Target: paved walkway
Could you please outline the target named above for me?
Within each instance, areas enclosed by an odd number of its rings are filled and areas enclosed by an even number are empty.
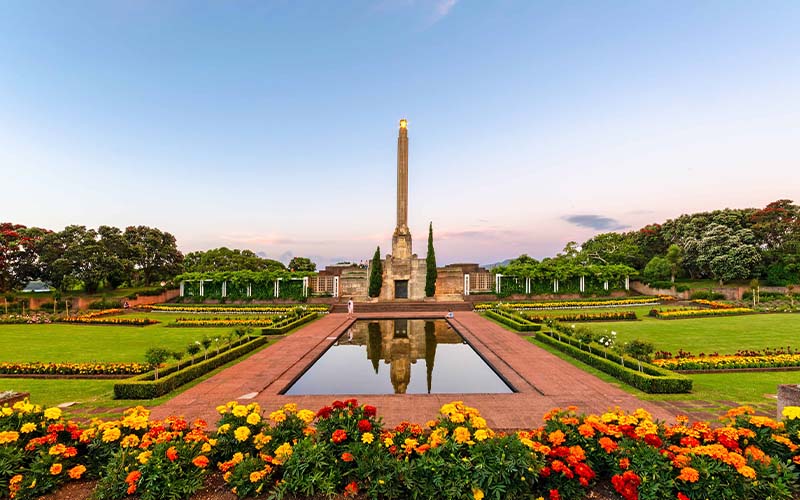
[[[598,413],[615,406],[630,410],[644,408],[661,420],[672,420],[674,415],[662,406],[640,400],[628,393],[589,374],[532,344],[522,337],[472,312],[458,312],[451,323],[467,340],[518,392],[510,394],[365,395],[285,396],[279,393],[318,358],[354,320],[343,314],[330,314],[186,391],[153,410],[154,419],[172,414],[183,415],[189,418],[203,418],[213,425],[218,418],[214,407],[234,399],[246,404],[255,400],[268,412],[288,402],[295,402],[301,407],[316,410],[336,399],[356,397],[359,401],[375,405],[386,424],[393,425],[402,420],[423,422],[436,417],[439,408],[447,402],[460,400],[479,409],[492,428],[499,429],[533,428],[541,424],[543,414],[554,407],[577,406],[581,412]],[[391,317],[424,318],[443,318],[443,313],[410,313]],[[386,317],[384,313],[356,314],[361,319]]]

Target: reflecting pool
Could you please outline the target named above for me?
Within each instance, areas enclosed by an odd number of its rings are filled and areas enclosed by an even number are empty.
[[[424,394],[447,393],[509,393],[514,392],[445,320],[423,320],[394,319],[390,320],[358,320],[340,338],[283,393],[290,395],[355,394]]]

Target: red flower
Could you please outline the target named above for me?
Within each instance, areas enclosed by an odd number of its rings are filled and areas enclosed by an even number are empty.
[[[344,403],[341,401],[337,400],[332,403],[333,410],[334,409],[341,409],[345,408],[345,403]]]
[[[546,478],[550,476],[551,474],[551,469],[548,467],[544,467],[540,472],[540,476]]]
[[[561,497],[558,490],[556,489],[551,489],[549,493],[549,499],[552,500],[561,500]]]
[[[356,399],[348,399],[343,402],[345,406],[353,407],[357,407],[358,405],[358,403]]]
[[[174,461],[178,458],[178,454],[177,450],[174,446],[169,448],[166,452],[166,456],[170,461]]]
[[[661,447],[663,443],[662,441],[657,435],[653,434],[647,434],[644,439],[645,442],[649,445],[654,447],[659,448]]]
[[[359,490],[358,487],[357,482],[353,481],[346,486],[344,490],[344,495],[347,497],[351,496],[355,496],[357,495]]]
[[[680,492],[678,492],[677,496],[677,500],[691,500],[688,496]]]
[[[351,462],[355,460],[354,456],[351,453],[347,452],[343,452],[341,456],[341,460],[345,462]]]
[[[585,478],[587,481],[592,479],[595,477],[595,473],[587,464],[580,462],[582,463],[577,463],[574,467],[576,474],[582,478]]]
[[[365,416],[368,417],[372,417],[376,416],[377,412],[377,411],[376,407],[369,405],[364,405],[363,410]]]
[[[333,432],[332,436],[332,440],[335,444],[339,444],[347,439],[347,435],[346,431],[341,429],[338,429]]]
[[[322,408],[317,412],[317,417],[324,419],[325,419],[329,418],[331,414],[333,409],[329,406],[326,406]]]
[[[358,421],[358,427],[359,431],[364,432],[369,432],[372,430],[372,426],[369,420],[363,419]]]
[[[142,475],[140,471],[134,470],[127,475],[125,481],[128,485],[127,494],[131,495],[135,493],[137,489],[137,484]]]
[[[621,475],[614,475],[612,478],[612,484],[617,492],[621,494],[625,500],[638,500],[638,487],[641,483],[641,480],[638,475],[631,471],[626,471]]]

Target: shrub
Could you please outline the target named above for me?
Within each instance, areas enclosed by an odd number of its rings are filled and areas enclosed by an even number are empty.
[[[689,297],[693,300],[699,299],[710,300],[720,300],[725,299],[724,294],[714,292],[710,290],[698,290],[692,293]]]
[[[293,329],[299,326],[309,322],[317,318],[319,314],[315,313],[308,313],[296,319],[290,318],[283,322],[277,322],[271,326],[266,328],[262,328],[262,334],[267,335],[279,335],[284,334]]]
[[[152,399],[164,395],[193,380],[239,357],[268,343],[269,339],[265,337],[258,337],[241,346],[230,349],[206,360],[171,372],[167,368],[158,380],[148,380],[151,376],[147,374],[114,384],[114,398],[119,399]]]
[[[486,316],[495,320],[519,332],[532,332],[541,330],[541,324],[536,324],[520,316],[509,313],[499,310],[489,310],[485,312]]]

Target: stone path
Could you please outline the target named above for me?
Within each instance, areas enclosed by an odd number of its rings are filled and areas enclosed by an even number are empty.
[[[577,406],[581,412],[598,413],[615,406],[630,410],[644,408],[661,420],[672,420],[675,415],[663,406],[640,400],[628,393],[589,374],[532,344],[520,336],[472,312],[457,312],[451,323],[467,340],[518,392],[510,394],[363,395],[285,396],[279,393],[318,358],[353,321],[344,314],[329,314],[153,409],[153,418],[162,418],[168,415],[183,415],[189,418],[205,418],[212,426],[218,418],[215,406],[236,399],[243,403],[257,402],[268,412],[288,402],[295,402],[301,407],[316,410],[336,399],[355,397],[361,402],[375,405],[387,425],[394,425],[403,419],[422,423],[436,417],[439,408],[445,403],[460,400],[479,409],[494,429],[516,429],[536,427],[542,423],[541,416],[553,407]],[[409,313],[392,317],[421,318],[443,318],[442,313]],[[379,313],[356,314],[361,319],[386,317]]]

